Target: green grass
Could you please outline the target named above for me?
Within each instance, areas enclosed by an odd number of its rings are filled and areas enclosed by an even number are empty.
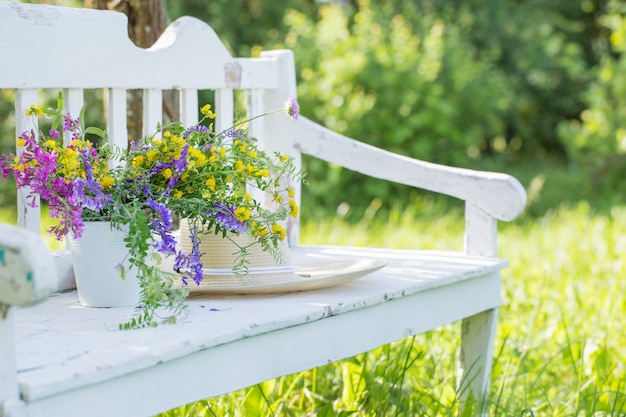
[[[614,207],[608,214],[594,214],[586,203],[555,209],[537,219],[527,217],[500,227],[500,254],[510,260],[510,267],[503,272],[503,299],[495,348],[489,407],[489,416],[621,416],[626,414],[626,264],[626,207]],[[455,385],[460,333],[459,324],[452,324],[327,366],[265,382],[234,393],[206,400],[164,413],[162,417],[191,416],[459,416]],[[305,243],[331,242],[335,244],[374,245],[404,248],[461,249],[463,218],[457,210],[436,217],[438,207],[424,203],[403,211],[394,211],[387,219],[350,225],[338,219],[302,226]]]

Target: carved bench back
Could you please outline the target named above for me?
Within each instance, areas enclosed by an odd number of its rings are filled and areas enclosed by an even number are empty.
[[[188,126],[198,122],[198,110],[204,103],[198,103],[198,91],[211,90],[215,92],[216,132],[232,125],[236,111],[234,91],[243,89],[247,94],[242,95],[249,117],[282,107],[289,96],[296,96],[293,56],[290,51],[272,51],[254,59],[233,58],[211,28],[199,20],[191,17],[180,18],[171,24],[155,45],[148,49],[137,48],[127,37],[127,16],[112,12],[6,2],[0,3],[0,88],[11,91],[4,96],[14,95],[16,136],[34,127],[32,117],[25,116],[26,109],[40,102],[41,94],[55,95],[62,90],[64,98],[64,111],[76,117],[84,105],[93,105],[85,100],[91,90],[103,90],[106,106],[102,116],[112,144],[125,147],[128,140],[127,117],[127,91],[133,89],[143,89],[142,133],[147,134],[164,120],[163,91],[176,90],[179,100],[178,119]],[[296,153],[293,144],[293,125],[287,116],[277,114],[255,120],[250,126],[251,134],[257,136],[266,150]],[[40,227],[40,211],[26,206],[24,195],[18,197],[18,224],[36,232]],[[292,221],[290,239],[297,240],[297,219]]]

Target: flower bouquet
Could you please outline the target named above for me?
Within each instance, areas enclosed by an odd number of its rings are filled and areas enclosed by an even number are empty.
[[[280,258],[279,244],[285,237],[286,231],[282,224],[289,215],[296,216],[298,211],[293,189],[282,186],[284,178],[301,179],[290,156],[277,154],[271,155],[258,148],[256,140],[248,135],[245,125],[249,120],[245,120],[222,132],[215,132],[212,121],[216,116],[209,104],[201,108],[202,119],[196,126],[186,127],[177,122],[158,127],[153,135],[131,143],[127,149],[116,149],[106,145],[97,149],[84,135],[90,133],[106,137],[106,132],[93,127],[85,128],[81,119],[51,108],[44,112],[54,119],[47,135],[41,132],[26,131],[17,139],[18,155],[8,154],[0,156],[0,167],[3,179],[14,176],[17,187],[27,192],[28,205],[36,206],[39,198],[48,203],[50,215],[59,221],[48,231],[59,239],[68,238],[80,240],[87,222],[110,222],[111,228],[122,231],[127,256],[117,262],[116,268],[122,280],[132,271],[138,279],[140,309],[130,321],[119,326],[123,328],[154,326],[159,316],[166,322],[173,322],[184,307],[189,285],[198,285],[203,279],[203,260],[198,246],[205,235],[216,234],[227,240],[239,235],[251,236],[253,243]],[[175,218],[182,219],[189,224],[190,251],[184,252],[177,248],[174,230]],[[248,247],[238,244],[239,253],[232,267],[237,275],[246,275]],[[295,120],[300,109],[295,99],[290,98],[284,107],[271,112],[285,111]],[[165,257],[174,257],[174,267],[180,274],[160,268],[160,260]],[[26,113],[34,118],[44,114],[42,106],[33,105]],[[262,204],[251,195],[271,195],[271,208]],[[64,145],[61,139],[63,133],[72,140]],[[162,309],[170,312],[162,317]]]

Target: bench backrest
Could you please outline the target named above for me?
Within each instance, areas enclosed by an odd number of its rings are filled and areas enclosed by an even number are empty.
[[[295,73],[292,53],[288,51],[271,51],[255,59],[233,58],[211,28],[193,17],[183,17],[172,23],[156,43],[149,49],[138,48],[127,38],[127,18],[122,13],[6,2],[0,2],[0,89],[13,89],[15,94],[16,135],[32,128],[33,118],[25,116],[25,110],[33,104],[38,104],[43,90],[53,95],[63,92],[65,112],[77,117],[83,105],[94,105],[85,101],[85,91],[93,89],[104,89],[106,108],[103,117],[112,144],[125,147],[128,140],[127,117],[127,92],[131,89],[143,89],[143,131],[148,135],[164,118],[163,91],[174,90],[179,94],[178,120],[187,126],[197,123],[199,107],[206,103],[198,103],[198,91],[211,90],[215,91],[216,132],[232,125],[235,112],[234,90],[246,90],[249,94],[237,97],[247,99],[248,116],[253,116],[282,107],[289,96],[296,96]],[[293,145],[294,124],[286,115],[276,114],[255,120],[250,126],[251,135],[271,139],[260,144],[267,151],[280,150],[297,155]],[[19,224],[33,231],[38,231],[40,226],[40,211],[26,206],[21,194],[18,202]],[[290,240],[297,241],[297,218],[290,225]]]

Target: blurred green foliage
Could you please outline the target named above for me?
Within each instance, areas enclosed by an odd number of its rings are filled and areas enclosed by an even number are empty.
[[[338,132],[376,146],[428,161],[474,168],[493,167],[493,159],[501,161],[494,168],[515,173],[516,168],[540,160],[567,166],[577,165],[580,154],[571,147],[571,138],[563,133],[580,121],[590,103],[591,87],[598,76],[596,66],[607,58],[608,50],[597,47],[607,41],[606,19],[615,14],[605,1],[585,0],[465,0],[457,2],[442,2],[433,0],[335,1],[287,0],[276,4],[260,0],[218,1],[193,1],[170,4],[171,17],[190,14],[209,22],[236,55],[255,55],[264,49],[289,48],[295,50],[300,104],[304,115]],[[340,207],[359,216],[372,204],[394,205],[415,191],[381,181],[366,180],[358,174],[305,157],[306,170],[312,180],[304,192],[316,201],[315,207]],[[574,171],[584,179],[584,172]]]

